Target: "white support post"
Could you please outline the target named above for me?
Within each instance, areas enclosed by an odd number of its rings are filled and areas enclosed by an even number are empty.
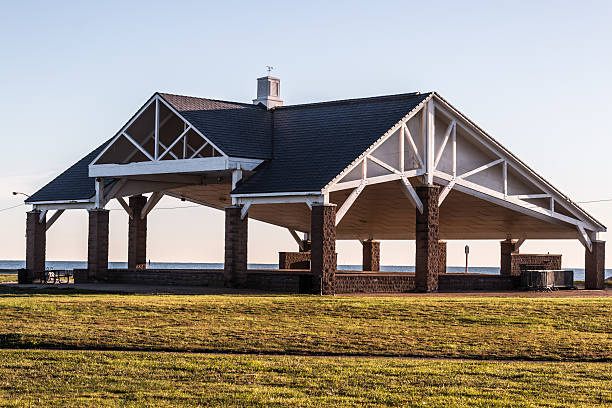
[[[304,249],[304,244],[303,240],[301,240],[295,230],[288,228],[287,229],[295,241],[298,245],[301,251],[305,250]]]
[[[504,197],[506,198],[508,195],[508,186],[507,167],[507,161],[504,160],[503,165],[503,181]]]
[[[404,175],[401,179],[402,190],[407,197],[418,210],[422,215],[423,211],[423,205],[421,201],[413,187],[408,179]]]
[[[399,147],[398,145],[399,151],[398,158],[399,162],[398,164],[398,168],[403,174],[404,170],[404,165],[405,161],[404,152],[404,141],[405,135],[404,126],[400,126],[400,132],[398,140],[399,140]]]
[[[60,210],[56,210],[52,216],[49,219],[46,224],[46,230],[48,231],[50,228],[64,212],[66,210],[62,209],[58,209]]]
[[[154,208],[156,204],[160,201],[164,194],[163,192],[154,192],[149,198],[146,203],[141,212],[140,217],[142,219],[144,219],[150,211]]]
[[[155,160],[159,160],[159,98],[156,98],[155,103],[155,145],[154,156]]]
[[[577,224],[578,232],[578,239],[589,252],[592,252],[592,242],[589,236],[585,230],[583,225],[579,224],[578,226]]]
[[[185,159],[186,159],[187,151],[187,134],[185,131],[183,138],[183,153],[182,158]],[[188,123],[184,123],[184,130],[186,130],[188,125],[186,124]]]
[[[457,147],[456,134],[456,130],[457,126],[455,121],[455,126],[453,127],[452,136],[452,173],[453,177],[456,177],[457,167]]]
[[[104,208],[104,178],[95,178],[95,208],[100,209]]]
[[[433,101],[429,101],[427,104],[426,137],[426,167],[427,171],[426,175],[427,185],[429,186],[433,186],[433,182],[435,169],[434,148],[435,144],[435,107]]]
[[[122,197],[116,197],[117,200],[123,208],[127,213],[130,219],[133,219],[133,211]]]
[[[239,181],[242,179],[243,175],[242,170],[237,169],[232,171],[232,189],[233,191],[236,187]],[[238,203],[236,199],[232,197],[232,205],[237,205]]]
[[[353,204],[366,186],[368,181],[363,180],[361,184],[354,190],[351,193],[337,212],[336,215],[335,225],[337,226]]]

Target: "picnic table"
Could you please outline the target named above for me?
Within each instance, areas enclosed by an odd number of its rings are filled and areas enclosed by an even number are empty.
[[[70,279],[73,275],[73,270],[54,270],[50,269],[45,271],[42,279],[43,283],[47,284],[51,283],[55,284],[56,283],[69,283]]]

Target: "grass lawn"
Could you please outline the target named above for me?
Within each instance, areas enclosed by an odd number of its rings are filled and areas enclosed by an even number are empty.
[[[16,283],[18,279],[17,276],[17,274],[0,274],[0,283],[10,282],[14,282]]]
[[[71,407],[140,406],[299,407],[360,406],[377,407],[398,406],[436,407],[443,406],[498,407],[534,407],[603,406],[612,404],[612,363],[550,363],[447,361],[353,358],[258,356],[228,356],[167,353],[11,350],[0,352],[0,406],[52,406]]]
[[[82,294],[51,290],[38,294],[7,290],[0,297],[0,348],[31,348],[208,351],[241,353],[292,354],[333,354],[442,357],[485,359],[537,359],[587,361],[599,360],[612,361],[612,328],[610,314],[612,298],[430,298],[426,297],[380,298],[297,296],[216,296]]]

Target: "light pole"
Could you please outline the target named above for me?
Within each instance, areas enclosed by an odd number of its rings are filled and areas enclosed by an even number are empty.
[[[465,266],[465,273],[468,273],[468,261],[469,249],[469,245],[466,245],[465,248],[466,261]]]
[[[17,195],[23,195],[28,198],[30,198],[30,195],[26,194],[22,192],[18,192],[14,191],[11,193],[16,196]]]

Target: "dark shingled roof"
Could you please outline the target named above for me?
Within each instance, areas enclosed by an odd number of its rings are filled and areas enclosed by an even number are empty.
[[[160,96],[176,109],[183,117],[224,152],[229,156],[249,158],[268,159],[272,158],[272,117],[271,112],[261,105],[256,105],[199,98],[160,93]]]
[[[236,188],[235,193],[302,192],[320,190],[396,123],[430,95],[417,93],[279,107],[269,111],[261,106],[160,93],[159,95],[224,152],[233,157],[268,159],[257,168],[255,173]],[[94,179],[88,176],[88,166],[110,141],[109,140],[61,174],[26,200],[27,203],[51,201],[89,199],[95,195]]]
[[[85,200],[89,199],[95,195],[95,183],[94,178],[88,177],[88,166],[110,141],[109,140],[73,165],[35,193],[25,201],[26,203],[69,200]],[[114,180],[110,179],[105,179],[105,185],[109,184]]]
[[[423,94],[413,93],[397,95],[281,107],[273,110],[274,130],[273,140],[274,156],[272,160],[261,165],[256,172],[233,191],[239,194],[279,192],[302,192],[319,191],[386,132],[431,94]]]

